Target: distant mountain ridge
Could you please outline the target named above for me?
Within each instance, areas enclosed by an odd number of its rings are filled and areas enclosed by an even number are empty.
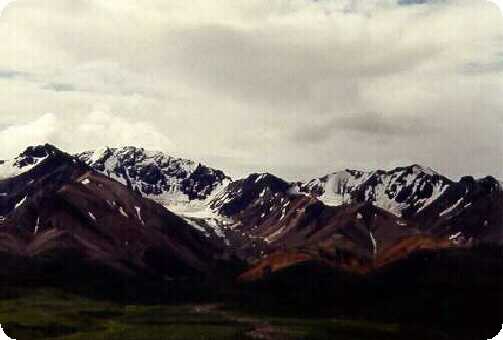
[[[154,200],[176,215],[178,228],[187,228],[201,239],[201,248],[215,252],[216,257],[235,255],[247,261],[253,262],[284,250],[303,249],[313,256],[323,249],[338,265],[365,268],[372,262],[389,263],[393,258],[421,247],[469,246],[483,242],[503,244],[503,218],[500,213],[503,206],[503,193],[500,183],[490,176],[479,180],[467,177],[455,182],[426,167],[415,165],[388,170],[367,171],[349,170],[332,173],[312,181],[292,183],[268,173],[257,173],[234,181],[223,172],[195,162],[135,147],[109,148],[69,155],[50,145],[28,148],[15,159],[0,164],[0,224],[20,223],[31,232],[45,230],[45,218],[39,220],[21,206],[31,202],[38,191],[60,190],[74,186],[76,180],[81,181],[71,192],[80,197],[82,190],[96,189],[93,205],[96,211],[90,210],[77,198],[78,210],[86,210],[84,219],[96,224],[102,213],[111,224],[114,219],[134,216],[136,228],[141,228],[150,208],[139,203]],[[106,192],[120,190],[128,201],[139,201],[136,205],[141,212],[135,211],[134,204],[120,204]],[[32,186],[41,181],[48,184],[46,188]],[[89,173],[88,178],[81,179],[85,173]],[[398,244],[408,244],[404,249]],[[160,210],[156,214],[166,214]]]
[[[163,153],[146,151],[140,148],[127,147],[119,149],[106,148],[100,151],[82,153],[77,156],[94,168],[175,210],[190,217],[197,216],[200,224],[209,218],[219,234],[224,236],[226,229],[243,229],[246,235],[266,243],[280,239],[283,230],[277,227],[282,224],[290,211],[289,202],[304,195],[319,200],[328,206],[338,206],[369,203],[394,215],[401,224],[417,224],[428,231],[434,230],[444,236],[466,241],[482,236],[474,225],[491,225],[499,223],[497,216],[484,219],[488,212],[475,218],[468,212],[472,204],[486,200],[486,206],[495,200],[486,198],[492,193],[498,193],[502,190],[499,182],[490,176],[477,180],[467,176],[456,182],[427,167],[415,164],[388,170],[365,171],[349,170],[336,172],[305,182],[290,183],[271,174],[252,174],[245,179],[233,180],[220,171],[191,161],[174,158]],[[268,234],[260,226],[265,224],[274,225],[274,230]],[[470,232],[465,232],[463,224],[470,224]],[[227,218],[225,225],[219,223],[219,218]],[[255,231],[245,230],[247,225]],[[189,206],[193,209],[179,208]]]
[[[264,308],[270,313],[269,305],[306,310],[328,308],[330,317],[365,316],[366,311],[375,311],[379,317],[394,311],[391,321],[396,322],[397,315],[407,314],[404,320],[430,319],[434,322],[457,313],[452,325],[464,324],[464,330],[472,330],[473,320],[484,330],[487,324],[501,326],[501,300],[503,228],[503,191],[500,183],[492,177],[477,179],[466,177],[453,181],[428,168],[415,165],[384,171],[344,170],[302,183],[289,182],[269,173],[254,173],[244,178],[233,180],[220,171],[198,163],[135,147],[111,148],[71,155],[51,145],[30,146],[13,160],[0,163],[0,281],[7,287],[62,287],[71,291],[96,292],[104,296],[145,297],[157,305],[160,294],[180,303],[180,297],[210,299],[228,289],[233,302],[238,295],[244,297],[246,306],[267,302]]]
[[[429,168],[415,164],[410,166],[398,167],[392,170],[361,171],[357,170],[346,170],[332,173],[306,182],[289,183],[282,191],[296,191],[314,196],[328,205],[336,206],[356,202],[370,202],[400,217],[409,217],[423,211],[457,183]],[[99,150],[84,152],[76,156],[95,169],[148,196],[152,196],[160,201],[170,202],[206,200],[219,189],[228,186],[233,180],[222,171],[213,169],[205,165],[188,160],[173,157],[161,152],[154,152],[134,147],[112,148],[105,147]],[[478,181],[492,183],[493,190],[501,190],[501,184],[491,176]],[[461,182],[467,182],[471,177],[465,177]],[[210,204],[215,207],[215,201]]]

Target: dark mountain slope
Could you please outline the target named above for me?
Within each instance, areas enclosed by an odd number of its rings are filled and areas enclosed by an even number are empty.
[[[503,253],[500,247],[482,245],[472,248],[454,248],[417,251],[404,258],[370,273],[362,274],[342,270],[318,258],[305,259],[276,271],[271,271],[260,280],[242,283],[242,304],[258,313],[312,317],[324,317],[392,322],[398,324],[405,329],[412,326],[422,330],[431,329],[430,339],[467,339],[471,340],[490,339],[500,331],[503,320]]]
[[[137,274],[171,278],[204,274],[209,272],[212,261],[220,251],[209,243],[204,235],[191,227],[183,220],[153,201],[143,198],[119,183],[94,171],[81,161],[51,146],[47,145],[28,149],[19,157],[31,157],[32,152],[45,154],[45,158],[30,170],[16,176],[0,180],[0,191],[5,192],[0,198],[0,205],[3,217],[0,223],[0,250],[10,256],[18,256],[20,262],[35,263],[42,258],[49,257],[63,265],[66,259],[53,256],[59,253],[71,253],[87,263],[109,268],[126,275]]]

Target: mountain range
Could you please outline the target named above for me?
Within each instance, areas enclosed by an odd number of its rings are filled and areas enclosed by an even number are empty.
[[[153,199],[184,218],[195,228],[217,238],[252,262],[263,255],[278,249],[324,244],[331,249],[345,250],[367,258],[377,257],[392,246],[408,237],[435,238],[435,243],[464,246],[481,242],[502,242],[502,218],[498,208],[502,206],[502,185],[492,177],[477,179],[466,176],[455,182],[426,167],[413,165],[388,171],[379,170],[370,172],[347,170],[337,172],[306,182],[291,183],[268,173],[252,174],[243,179],[233,180],[220,171],[188,160],[174,158],[159,152],[150,152],[134,146],[119,149],[107,148],[96,151],[85,152],[76,156],[95,170],[123,184],[144,197]]]
[[[442,271],[448,261],[441,254],[463,253],[455,261],[469,257],[466,264],[472,270],[483,270],[472,264],[483,257],[484,267],[488,262],[500,263],[500,251],[494,256],[480,249],[499,249],[503,242],[503,186],[493,176],[478,179],[468,176],[454,181],[427,167],[415,165],[373,171],[343,170],[304,182],[289,182],[269,173],[255,173],[240,179],[232,179],[223,172],[200,163],[134,147],[108,148],[68,155],[53,145],[29,146],[14,160],[0,161],[0,258],[4,264],[0,270],[0,278],[6,282],[42,284],[80,280],[85,274],[102,283],[104,277],[122,276],[135,280],[169,282],[192,279],[226,281],[255,288],[300,270],[303,277],[325,278],[316,268],[358,277],[394,277],[395,271],[422,267],[416,263],[418,256],[433,256],[431,267]],[[501,274],[495,269],[492,285],[501,282]],[[500,321],[501,314],[499,308],[496,317]],[[435,280],[444,274],[434,274]],[[338,283],[345,280],[337,276]],[[479,273],[477,279],[485,276]]]
[[[493,177],[477,179],[467,176],[455,182],[429,168],[417,165],[372,171],[344,170],[305,182],[288,182],[269,173],[251,174],[245,178],[233,180],[221,171],[196,162],[134,147],[107,148],[70,155],[51,145],[41,145],[28,148],[12,161],[0,161],[0,208],[2,239],[1,248],[18,254],[33,255],[55,247],[74,245],[94,260],[99,259],[116,268],[127,269],[118,263],[127,255],[131,264],[145,266],[141,259],[147,249],[170,249],[184,258],[191,268],[204,266],[195,254],[207,247],[214,250],[210,257],[233,254],[250,263],[256,263],[274,253],[300,248],[325,252],[347,259],[340,264],[356,263],[354,270],[367,270],[367,265],[393,261],[398,254],[402,243],[408,244],[405,253],[424,247],[467,247],[481,243],[503,243],[503,190],[501,184]],[[163,245],[160,235],[182,242],[173,248],[168,238]],[[135,252],[135,256],[124,249],[126,243]],[[138,248],[133,244],[143,238]],[[134,235],[130,240],[126,235]]]

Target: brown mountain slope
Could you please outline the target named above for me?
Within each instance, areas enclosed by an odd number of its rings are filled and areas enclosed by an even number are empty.
[[[187,225],[185,221],[168,211],[164,207],[133,192],[119,183],[93,171],[85,164],[50,146],[44,146],[48,154],[46,158],[29,171],[14,177],[0,180],[0,191],[4,190],[10,194],[0,198],[0,205],[3,209],[3,217],[0,223],[0,251],[29,261],[63,251],[77,253],[80,259],[111,268],[125,274],[146,273],[168,277],[183,276],[207,272],[214,255],[219,252],[205,238],[202,234]],[[64,262],[64,257],[57,260]]]
[[[451,248],[459,248],[451,240],[421,235],[410,235],[394,242],[380,251],[371,259],[359,256],[357,253],[351,252],[341,248],[321,246],[316,247],[292,248],[276,252],[258,261],[250,267],[238,277],[238,281],[245,282],[249,282],[261,280],[274,273],[296,266],[301,263],[305,263],[309,262],[314,263],[331,268],[362,274],[370,273],[392,263],[405,259],[410,255],[422,251],[432,251]]]

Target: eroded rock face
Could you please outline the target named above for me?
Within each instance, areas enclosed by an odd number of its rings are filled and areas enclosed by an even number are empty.
[[[160,201],[180,201],[203,200],[209,197],[216,188],[220,186],[229,179],[223,172],[192,161],[169,156],[161,152],[146,151],[142,148],[129,147],[121,148],[104,148],[99,150],[85,152],[77,155],[77,157],[93,168],[143,194],[155,196]]]

